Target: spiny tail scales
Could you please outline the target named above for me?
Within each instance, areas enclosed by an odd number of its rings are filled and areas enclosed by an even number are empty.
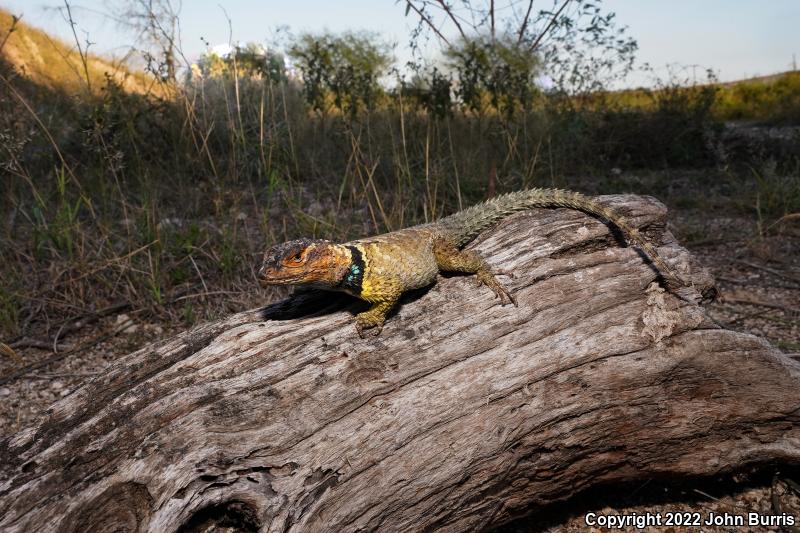
[[[684,285],[667,264],[661,258],[653,246],[642,237],[637,228],[631,226],[621,214],[580,193],[565,190],[536,188],[501,195],[444,218],[437,222],[454,237],[454,244],[461,248],[474,239],[479,233],[513,213],[537,207],[566,207],[582,211],[602,218],[616,225],[633,244],[641,248],[662,274],[668,286],[674,289]]]

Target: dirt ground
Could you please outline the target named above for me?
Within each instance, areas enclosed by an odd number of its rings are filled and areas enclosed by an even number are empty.
[[[764,337],[789,356],[800,359],[800,221],[790,220],[764,231],[754,220],[741,216],[712,216],[700,210],[678,209],[671,212],[671,229],[713,274],[718,282],[720,298],[707,306],[708,314],[723,327]],[[608,531],[585,523],[587,513],[607,515],[659,513],[663,516],[675,512],[698,513],[703,522],[713,514],[747,515],[748,511],[769,514],[791,513],[800,524],[800,472],[775,465],[716,479],[669,481],[652,480],[638,486],[602,487],[499,529],[504,532],[555,531]],[[32,423],[43,414],[49,405],[100,373],[114,360],[148,343],[177,333],[181,328],[165,323],[155,323],[136,310],[126,310],[91,323],[60,340],[62,358],[0,385],[0,436],[7,436]],[[0,358],[0,381],[26,365],[54,357],[49,340],[28,339]],[[778,525],[753,527],[746,526],[648,527],[644,531],[800,531]],[[263,292],[256,290],[249,300],[253,307],[265,304]],[[629,525],[619,531],[643,531]]]

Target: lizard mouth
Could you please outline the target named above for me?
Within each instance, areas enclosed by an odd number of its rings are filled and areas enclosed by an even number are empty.
[[[273,281],[262,278],[258,278],[258,282],[261,287],[264,288],[275,284],[275,282]]]
[[[296,276],[283,274],[282,276],[279,272],[260,270],[257,276],[258,283],[261,287],[265,287],[277,285],[287,285],[300,283],[302,281]]]

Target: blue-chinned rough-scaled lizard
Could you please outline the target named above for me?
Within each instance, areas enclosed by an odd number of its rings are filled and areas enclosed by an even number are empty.
[[[482,231],[515,212],[538,207],[568,207],[595,215],[616,225],[631,243],[640,248],[658,269],[668,289],[673,290],[684,285],[659,255],[653,245],[645,240],[638,230],[627,222],[623,216],[580,193],[563,190],[537,188],[501,195],[434,222],[420,225],[372,237],[339,244],[324,240],[298,239],[275,246],[266,251],[258,276],[261,285],[301,285],[349,293],[372,304],[371,309],[356,315],[356,330],[361,337],[370,327],[379,334],[388,314],[404,292],[433,284],[439,272],[459,272],[476,274],[478,283],[490,288],[503,304],[516,302],[515,298],[495,277],[487,263],[476,251],[462,249]]]

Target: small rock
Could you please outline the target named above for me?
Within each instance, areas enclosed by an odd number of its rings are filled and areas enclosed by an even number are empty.
[[[157,335],[160,335],[164,333],[163,327],[157,324],[149,324],[145,326],[146,330]]]
[[[327,212],[323,205],[319,202],[315,200],[310,203],[306,210],[309,215],[318,217]]]
[[[11,394],[11,390],[7,387],[4,387],[0,388],[0,397],[6,397],[10,395]]]
[[[123,313],[117,316],[115,321],[115,325],[122,328],[121,331],[125,333],[132,333],[136,332],[139,328],[128,315]]]
[[[71,391],[69,389],[65,389],[61,391],[60,396],[62,398],[70,394]]]
[[[47,390],[40,390],[36,396],[40,399],[45,401],[48,402],[52,402],[55,397],[55,396],[51,391]]]
[[[178,218],[166,218],[161,220],[157,225],[157,229],[162,230],[174,229],[183,227],[185,222],[183,219]]]

